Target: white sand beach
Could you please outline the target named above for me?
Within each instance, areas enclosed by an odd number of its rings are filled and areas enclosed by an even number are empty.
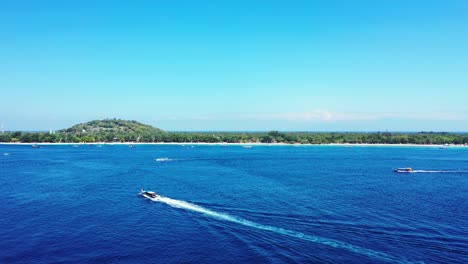
[[[50,145],[178,145],[185,146],[183,145],[204,146],[326,146],[349,147],[418,147],[439,148],[443,147],[452,148],[463,148],[468,147],[468,145],[457,145],[453,144],[449,145],[440,145],[432,144],[434,145],[412,144],[375,144],[365,143],[359,144],[341,143],[319,144],[300,144],[296,143],[292,144],[284,143],[258,143],[260,142],[252,143],[229,143],[225,142],[215,143],[191,142],[153,142],[149,143],[139,142],[102,142],[80,143],[52,143],[46,142],[38,143],[8,142],[0,142],[0,145],[43,145],[41,146]]]

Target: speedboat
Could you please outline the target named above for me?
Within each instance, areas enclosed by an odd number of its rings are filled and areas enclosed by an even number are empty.
[[[34,144],[33,143],[32,148],[40,148],[40,145]]]
[[[409,167],[407,168],[399,168],[395,169],[395,172],[400,173],[412,173],[413,171],[413,169]]]
[[[143,189],[141,189],[140,194],[142,196],[149,199],[159,198],[161,196],[152,191],[146,191]]]

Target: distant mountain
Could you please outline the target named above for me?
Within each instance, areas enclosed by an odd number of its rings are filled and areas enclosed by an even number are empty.
[[[75,125],[67,129],[61,130],[57,132],[63,133],[76,134],[87,134],[91,135],[101,133],[140,133],[151,134],[166,133],[162,130],[136,121],[131,120],[113,119],[106,119],[102,120],[95,120]]]

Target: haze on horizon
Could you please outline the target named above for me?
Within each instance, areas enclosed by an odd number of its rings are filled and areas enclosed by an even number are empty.
[[[354,1],[128,1],[124,3],[111,1],[0,1],[0,122],[5,130],[54,130],[95,119],[110,118],[132,119],[167,130],[241,131],[294,130],[331,131],[468,131],[468,1],[380,1],[362,0]]]

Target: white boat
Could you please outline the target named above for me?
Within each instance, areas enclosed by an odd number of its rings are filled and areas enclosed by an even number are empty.
[[[142,196],[146,198],[151,199],[159,198],[161,196],[152,191],[146,191],[143,189],[141,189],[140,194]]]
[[[409,168],[399,168],[395,169],[395,172],[400,173],[412,173],[414,170],[412,168],[408,167]]]

